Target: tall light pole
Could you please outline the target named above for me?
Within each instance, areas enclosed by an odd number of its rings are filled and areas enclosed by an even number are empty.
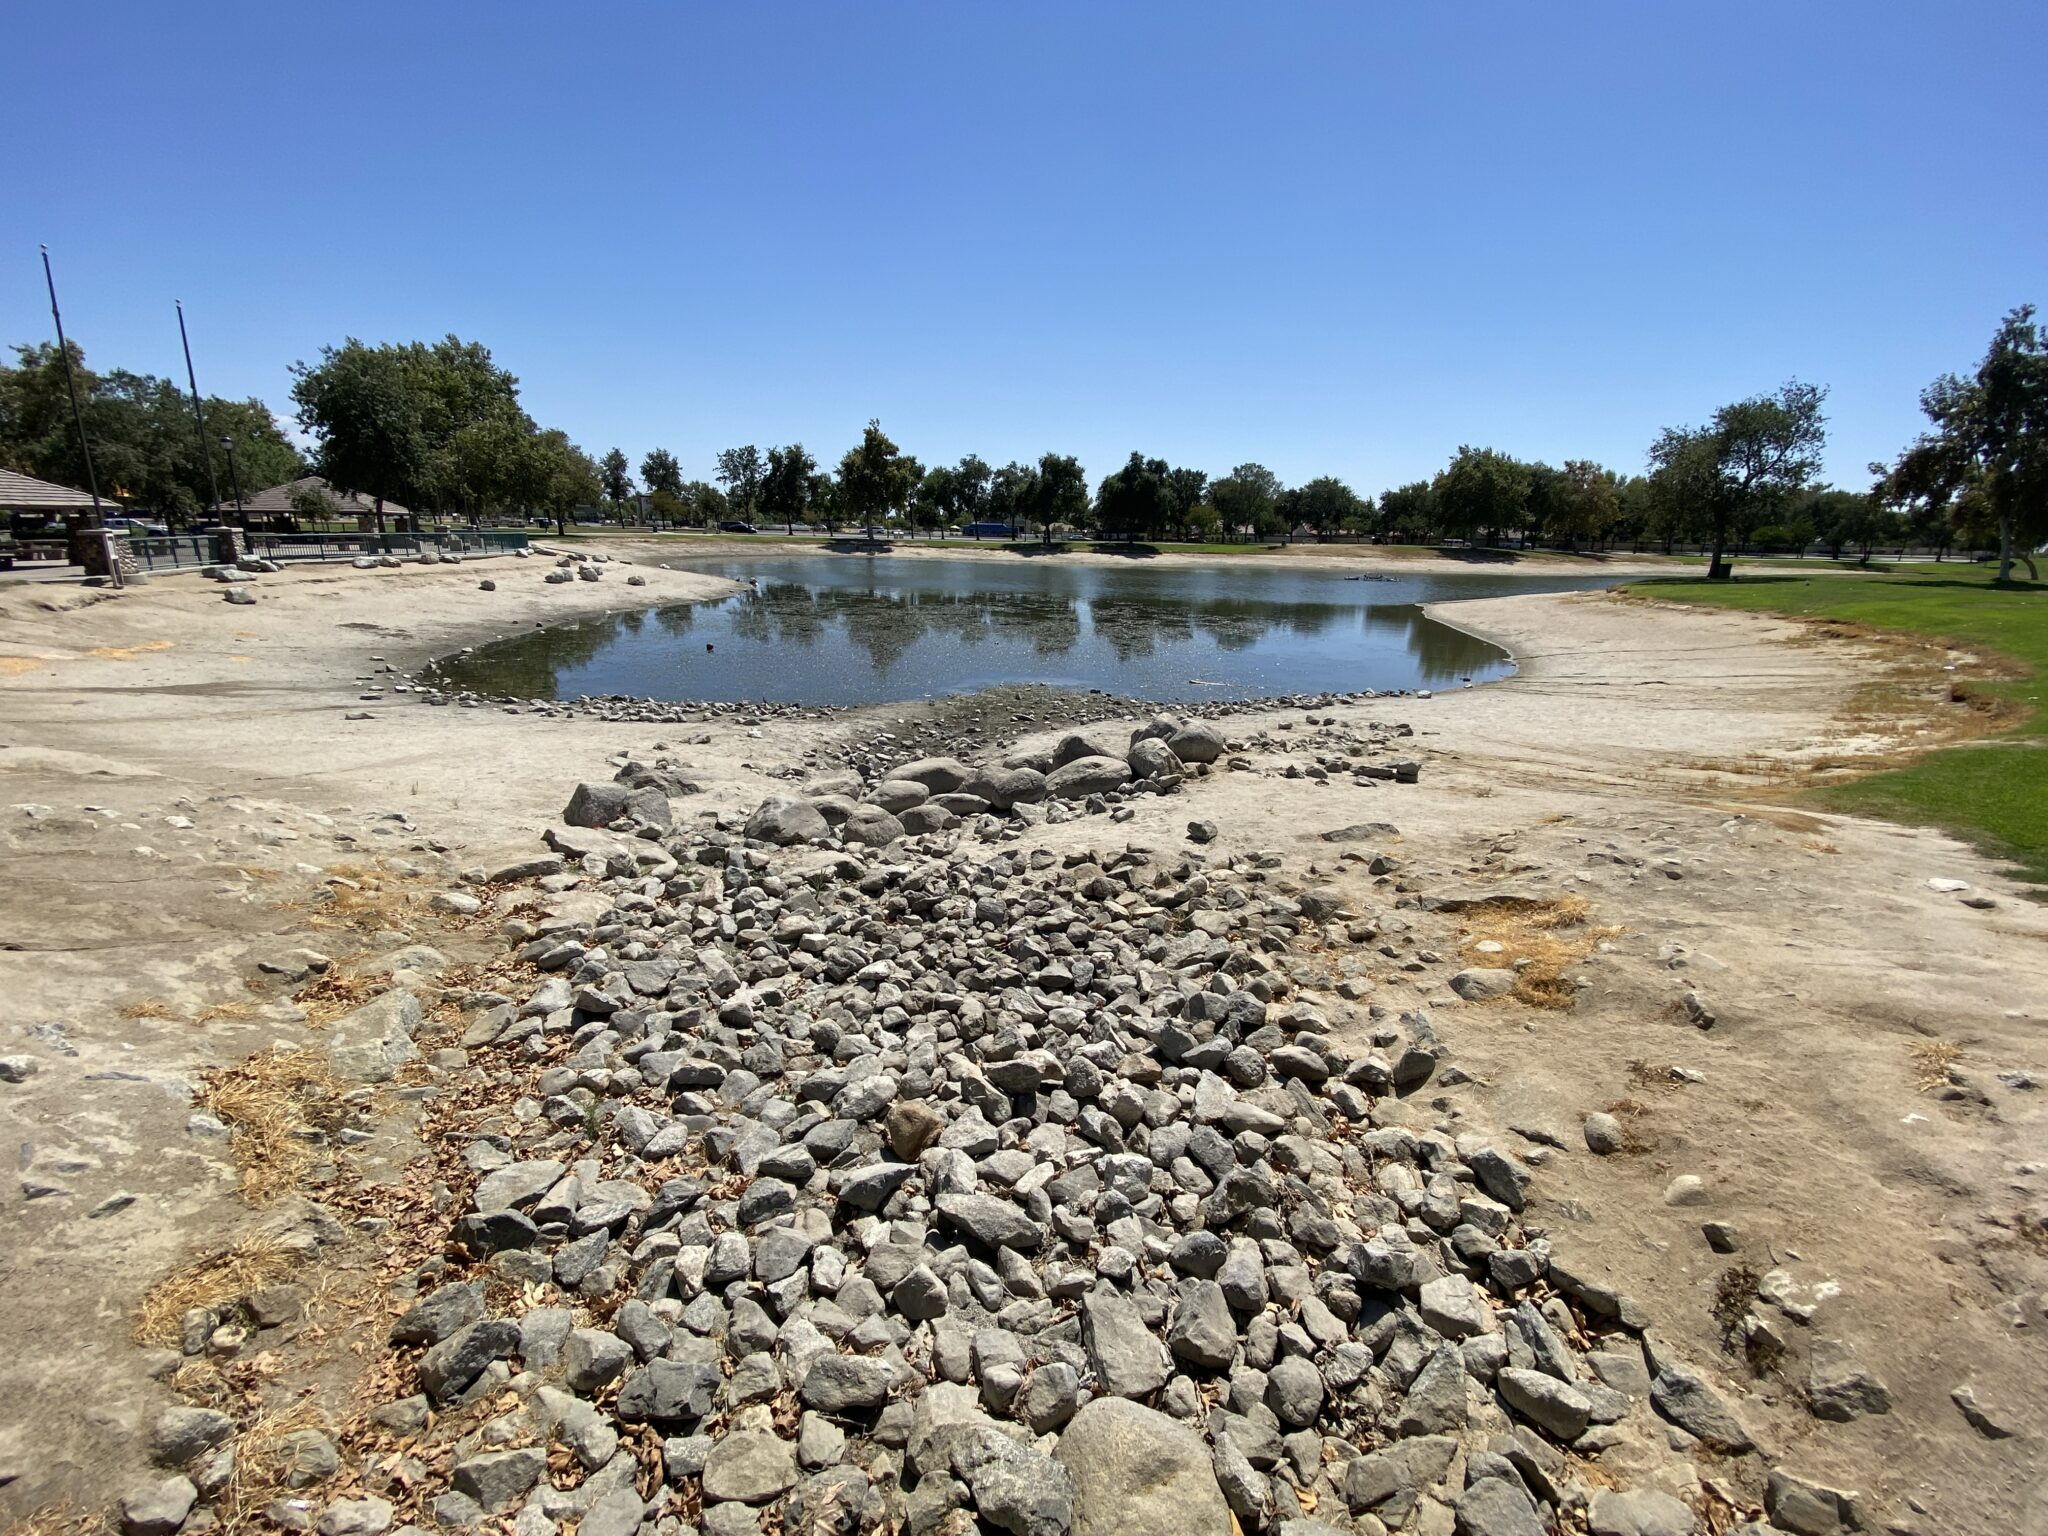
[[[220,440],[226,454],[231,477],[236,513],[236,525],[246,530],[246,515],[244,511],[232,438],[230,434],[222,433]]]
[[[201,398],[197,389],[196,380],[181,301],[175,302],[184,354],[188,372],[188,382],[196,419],[198,439],[207,476],[210,496],[209,508],[217,508],[220,500],[211,457]]]
[[[97,488],[96,477],[61,319],[47,246],[43,244],[40,248],[59,346],[59,351],[76,432],[78,437],[93,505],[93,527],[104,527],[101,499]]]

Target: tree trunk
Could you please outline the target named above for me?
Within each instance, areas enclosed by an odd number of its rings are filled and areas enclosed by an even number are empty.
[[[2013,537],[2012,522],[2009,516],[2001,516],[1999,520],[2000,552],[1999,570],[1996,579],[2002,582],[2010,579],[2011,569],[2015,556]],[[2029,566],[2031,571],[2031,560]]]
[[[1715,534],[1708,575],[1708,580],[1728,580],[1732,578],[1732,567],[1725,555],[1726,543],[1725,531],[1717,526]]]

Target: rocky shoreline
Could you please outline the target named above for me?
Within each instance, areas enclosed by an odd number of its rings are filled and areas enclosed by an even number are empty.
[[[373,1083],[416,1071],[422,1043],[460,1076],[438,1087],[436,1253],[403,1276],[385,1399],[351,1432],[307,1451],[335,1474],[323,1493],[271,1505],[273,1524],[336,1536],[433,1529],[597,1536],[890,1531],[1065,1536],[1179,1532],[1658,1536],[1738,1529],[1818,1535],[1863,1527],[1855,1498],[1774,1468],[1745,1423],[1741,1392],[1670,1345],[1590,1253],[1534,1217],[1549,1148],[1513,1148],[1462,1127],[1435,1090],[1462,1080],[1454,1038],[1421,1006],[1380,1003],[1347,952],[1406,953],[1426,918],[1524,898],[1411,884],[1387,822],[1326,828],[1309,863],[1279,851],[1208,856],[1214,825],[1192,821],[1180,846],[1018,847],[1035,824],[1097,816],[1106,833],[1133,799],[1284,754],[1288,769],[1398,784],[1420,774],[1403,725],[1350,729],[1311,715],[1305,753],[1272,732],[1233,738],[1185,717],[1069,735],[1047,751],[842,767],[751,811],[691,817],[685,764],[623,761],[614,780],[578,786],[544,856],[472,872],[447,909],[504,897],[505,983],[459,994],[456,1020],[431,1026],[401,988],[331,1026],[334,1059]],[[169,1476],[123,1504],[129,1536],[172,1536],[232,1477],[235,1420],[215,1408],[166,1412],[155,1445]],[[187,1321],[188,1343],[263,1324],[259,1299]],[[1480,956],[1451,980],[1459,997],[1499,996],[1518,981]],[[1843,1364],[1833,1399],[1860,1413],[1885,1389]]]

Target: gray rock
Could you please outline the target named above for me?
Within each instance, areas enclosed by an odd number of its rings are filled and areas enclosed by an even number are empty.
[[[477,1185],[472,1208],[485,1215],[500,1210],[530,1207],[562,1180],[565,1170],[561,1162],[550,1159],[537,1159],[510,1163],[491,1172]]]
[[[1238,1343],[1235,1323],[1221,1287],[1212,1280],[1195,1280],[1182,1289],[1177,1317],[1167,1335],[1167,1347],[1176,1358],[1213,1370],[1227,1367],[1234,1357]]]
[[[1197,721],[1184,724],[1166,738],[1166,744],[1177,759],[1186,764],[1200,764],[1213,763],[1221,757],[1225,749],[1225,739],[1214,727],[1202,722]]]
[[[999,1197],[979,1194],[950,1194],[940,1196],[935,1203],[937,1211],[950,1224],[990,1249],[1006,1247],[1028,1252],[1036,1251],[1043,1243],[1043,1234],[1038,1224],[1015,1205]]]
[[[1814,1417],[1837,1422],[1847,1422],[1863,1416],[1888,1414],[1893,1404],[1890,1392],[1880,1379],[1862,1368],[1852,1348],[1839,1339],[1820,1338],[1813,1343],[1809,1372],[1809,1400]]]
[[[194,1508],[199,1494],[195,1485],[184,1476],[174,1476],[133,1489],[121,1499],[120,1524],[125,1536],[174,1536]]]
[[[813,1362],[802,1381],[800,1396],[806,1406],[827,1413],[842,1413],[879,1407],[888,1399],[894,1376],[886,1363],[878,1359],[833,1353],[822,1355]]]
[[[604,1491],[593,1502],[577,1524],[577,1536],[635,1536],[646,1513],[646,1504],[639,1496],[632,1483],[628,1481]]]
[[[1509,1366],[1499,1372],[1496,1387],[1503,1402],[1512,1410],[1560,1440],[1570,1442],[1583,1433],[1591,1421],[1592,1405],[1584,1393],[1569,1384],[1543,1372]]]
[[[1120,1398],[1099,1398],[1081,1407],[1060,1439],[1053,1458],[1069,1472],[1074,1492],[1073,1536],[1186,1536],[1230,1530],[1231,1515],[1215,1476],[1211,1456],[1200,1434],[1157,1411]]]
[[[1589,1513],[1590,1536],[1692,1536],[1698,1528],[1697,1518],[1689,1507],[1671,1495],[1651,1489],[1624,1491],[1604,1490],[1594,1496]]]
[[[1007,811],[1018,805],[1041,803],[1047,796],[1046,776],[1030,767],[1007,768],[996,766],[977,769],[964,785],[964,792],[987,802],[996,811]]]
[[[1394,1426],[1399,1436],[1436,1436],[1460,1428],[1466,1423],[1469,1413],[1468,1376],[1460,1350],[1448,1343],[1431,1354],[1412,1382]]]
[[[1276,1363],[1268,1374],[1265,1402],[1284,1425],[1298,1429],[1313,1424],[1322,1406],[1325,1390],[1321,1375],[1309,1359],[1292,1354]]]
[[[428,1350],[418,1364],[419,1381],[429,1398],[438,1403],[447,1401],[465,1390],[492,1361],[515,1355],[521,1339],[518,1325],[502,1319],[486,1319],[465,1326]]]
[[[805,1411],[800,1418],[796,1451],[798,1461],[805,1467],[814,1469],[838,1464],[845,1455],[847,1441],[845,1433],[827,1417],[815,1412]]]
[[[1127,754],[1127,760],[1134,776],[1142,778],[1164,779],[1179,776],[1185,770],[1182,762],[1162,740],[1147,739],[1133,743]]]
[[[625,813],[630,792],[624,784],[606,781],[578,783],[561,818],[567,825],[602,830]]]
[[[630,1421],[670,1422],[699,1419],[712,1412],[720,1379],[717,1367],[706,1362],[658,1359],[633,1372],[622,1386],[615,1404],[618,1417]]]
[[[1613,1115],[1603,1112],[1596,1112],[1585,1119],[1583,1131],[1585,1143],[1588,1149],[1597,1155],[1608,1155],[1624,1151],[1626,1136],[1620,1121]]]
[[[1377,1510],[1390,1526],[1403,1523],[1423,1490],[1444,1478],[1459,1442],[1445,1435],[1424,1435],[1400,1440],[1387,1447],[1352,1460],[1345,1469],[1343,1485],[1346,1502],[1354,1515]]]
[[[831,830],[823,815],[807,801],[785,796],[775,796],[763,801],[746,823],[745,836],[749,839],[787,846],[829,836]]]
[[[1132,777],[1129,763],[1120,757],[1100,756],[1084,756],[1056,769],[1046,779],[1047,798],[1059,800],[1085,799],[1092,795],[1109,793],[1122,787]]]
[[[225,1444],[235,1435],[235,1423],[227,1414],[211,1408],[177,1405],[165,1409],[158,1417],[151,1437],[151,1456],[158,1464],[173,1468],[184,1467],[206,1452]]]
[[[960,791],[977,772],[959,759],[947,757],[927,757],[905,763],[889,771],[886,779],[919,783],[934,795]],[[980,793],[970,788],[969,793]]]
[[[1079,1407],[1084,1395],[1080,1375],[1074,1366],[1063,1361],[1053,1361],[1038,1366],[1031,1374],[1016,1404],[1016,1411],[1033,1432],[1041,1434],[1055,1431],[1065,1424]]]
[[[1775,1468],[1766,1481],[1765,1510],[1773,1525],[1796,1536],[1837,1536],[1841,1533],[1867,1529],[1857,1495],[1832,1488]]]
[[[1751,1448],[1753,1441],[1721,1394],[1696,1371],[1678,1362],[1668,1362],[1653,1379],[1650,1398],[1658,1413],[1718,1450],[1734,1454]]]
[[[1480,1149],[1466,1160],[1483,1191],[1513,1211],[1520,1212],[1526,1205],[1526,1190],[1532,1178],[1530,1169],[1497,1148],[1489,1146]]]
[[[635,1351],[626,1341],[609,1332],[580,1327],[570,1334],[563,1353],[564,1381],[570,1389],[585,1397],[594,1395],[622,1375],[635,1361]]]
[[[528,1447],[480,1453],[454,1465],[451,1480],[455,1489],[473,1499],[488,1512],[496,1512],[506,1508],[533,1488],[546,1472],[546,1453],[538,1448]]]
[[[1460,1340],[1493,1331],[1493,1314],[1472,1282],[1461,1275],[1447,1275],[1428,1282],[1421,1287],[1419,1295],[1420,1312],[1424,1322],[1441,1335],[1454,1340]]]
[[[381,1536],[392,1528],[395,1516],[394,1506],[383,1498],[371,1496],[358,1499],[338,1499],[328,1504],[314,1521],[314,1529],[318,1536]]]
[[[1980,1403],[1972,1386],[1967,1384],[1951,1390],[1951,1400],[1970,1425],[1987,1439],[1997,1440],[2009,1438],[2015,1433],[2012,1427],[1990,1411]]]
[[[878,848],[884,847],[906,835],[903,823],[895,816],[878,805],[856,805],[837,834],[846,843]]]
[[[1101,1392],[1120,1398],[1144,1398],[1164,1385],[1171,1373],[1166,1353],[1134,1304],[1119,1293],[1099,1286],[1082,1300],[1082,1343]]]
[[[32,1056],[17,1054],[0,1057],[0,1082],[15,1084],[23,1083],[39,1069],[39,1063]]]
[[[868,793],[865,799],[890,814],[899,816],[904,812],[922,805],[930,798],[931,792],[926,786],[914,780],[891,779],[879,782]]]
[[[1018,1536],[1065,1536],[1074,1522],[1075,1492],[1067,1468],[1030,1447],[1022,1445],[992,1427],[972,1428],[954,1439],[949,1457],[952,1471],[970,1489],[978,1515],[985,1524]]]
[[[1514,990],[1516,975],[1512,970],[1492,968],[1468,968],[1455,973],[1449,980],[1450,990],[1465,1001],[1481,1002],[1509,996]]]
[[[1456,1536],[1546,1536],[1548,1528],[1520,1483],[1490,1476],[1473,1484],[1459,1497],[1456,1507]]]
[[[767,1430],[736,1430],[717,1440],[707,1457],[702,1475],[703,1494],[707,1503],[731,1500],[756,1505],[767,1503],[798,1482],[795,1448]]]

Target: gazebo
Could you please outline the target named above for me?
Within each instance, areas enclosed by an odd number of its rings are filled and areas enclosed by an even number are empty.
[[[252,526],[269,525],[291,526],[291,520],[304,515],[295,501],[303,501],[306,491],[318,496],[331,508],[329,515],[335,518],[373,519],[376,514],[376,502],[357,493],[341,494],[320,476],[308,475],[295,480],[261,490],[242,498],[241,506]],[[387,519],[404,519],[410,516],[408,508],[387,499],[382,506]],[[216,504],[211,510],[216,516],[227,517],[235,513],[235,502],[231,499]]]

